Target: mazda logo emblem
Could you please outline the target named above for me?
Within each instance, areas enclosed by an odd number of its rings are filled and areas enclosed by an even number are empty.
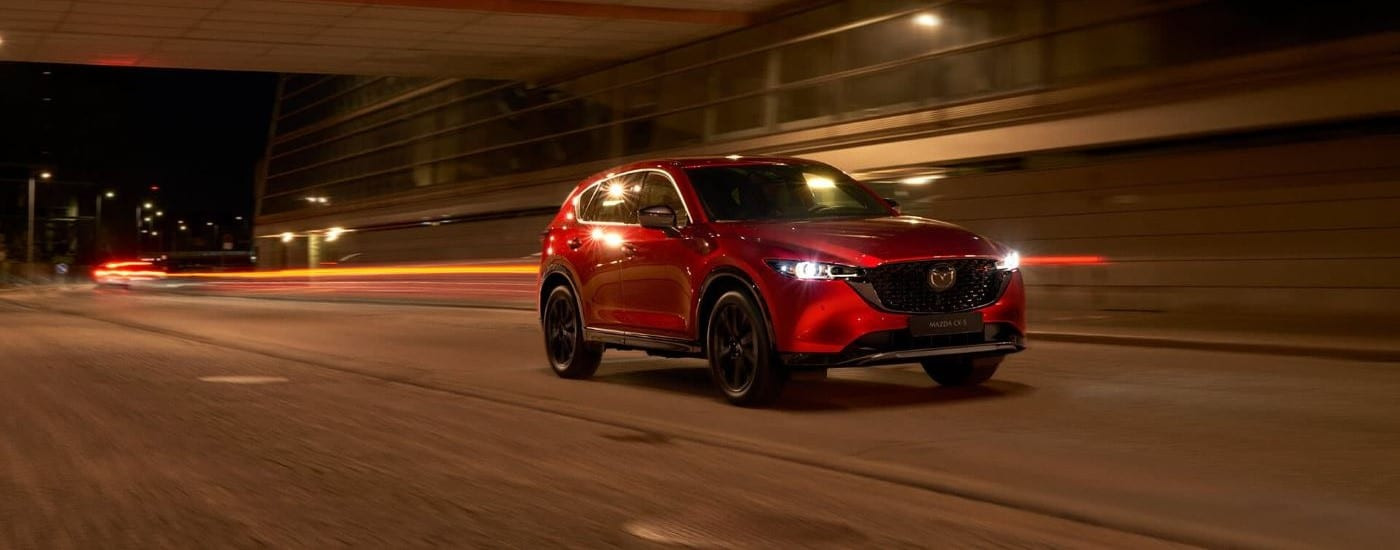
[[[930,269],[928,276],[928,281],[931,288],[938,292],[944,291],[950,288],[955,284],[957,276],[956,268],[948,264],[939,264]]]

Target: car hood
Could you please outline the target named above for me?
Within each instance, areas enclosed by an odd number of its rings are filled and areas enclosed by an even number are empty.
[[[871,267],[884,263],[935,257],[962,256],[999,256],[1002,252],[998,244],[954,224],[913,216],[879,218],[812,220],[733,224],[724,232],[766,247],[782,249],[793,254],[809,256],[816,260],[841,262],[864,267]]]

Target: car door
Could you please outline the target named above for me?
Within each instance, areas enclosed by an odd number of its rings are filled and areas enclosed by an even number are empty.
[[[692,240],[689,211],[670,176],[660,171],[647,171],[642,173],[640,192],[636,203],[638,209],[658,205],[670,206],[676,212],[679,226],[678,232],[670,234],[662,230],[643,228],[638,225],[628,226],[621,246],[624,256],[621,272],[623,290],[622,305],[619,317],[631,331],[673,337],[688,337],[692,289],[689,266],[694,265],[698,255]]]
[[[629,223],[635,223],[637,198],[640,190],[640,174],[624,174],[600,182],[580,196],[578,223],[567,237],[565,245],[571,249],[572,264],[577,275],[584,321],[588,327],[621,329],[625,324],[621,317],[624,296],[621,277],[622,262],[625,258],[620,245]]]

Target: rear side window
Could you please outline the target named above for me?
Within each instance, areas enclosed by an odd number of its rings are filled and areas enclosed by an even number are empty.
[[[686,208],[682,199],[678,193],[675,185],[665,176],[656,172],[648,172],[645,177],[640,198],[638,202],[638,209],[659,205],[666,205],[676,212],[678,226],[686,226],[689,222]]]
[[[599,222],[637,224],[637,199],[641,191],[642,173],[624,174],[601,182],[583,194],[580,199],[581,219],[586,222]]]

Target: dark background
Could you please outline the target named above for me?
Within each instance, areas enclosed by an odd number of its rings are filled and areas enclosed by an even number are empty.
[[[144,200],[152,200],[164,210],[167,224],[180,218],[201,229],[206,221],[214,221],[236,233],[245,233],[252,224],[233,224],[235,215],[251,220],[256,166],[265,149],[276,84],[276,74],[15,63],[0,63],[0,181],[1,213],[12,259],[20,259],[24,218],[24,181],[31,169],[51,169],[55,180],[39,193],[41,206],[77,195],[81,216],[92,216],[94,193],[112,190],[119,196],[105,205],[103,219],[113,255],[132,254],[135,237],[134,210]],[[247,234],[234,234],[242,242]]]

